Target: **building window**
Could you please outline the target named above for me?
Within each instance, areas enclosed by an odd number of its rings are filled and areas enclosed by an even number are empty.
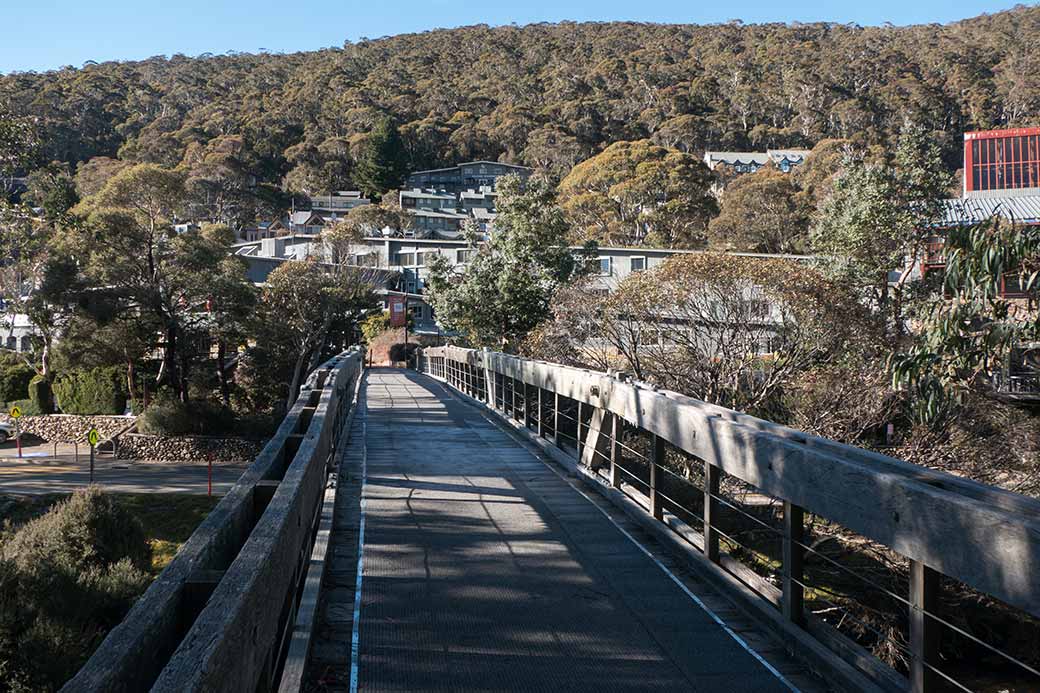
[[[631,272],[638,272],[646,270],[646,257],[631,257]]]
[[[415,264],[418,266],[424,266],[424,256],[425,254],[421,252],[417,252],[415,255]]]
[[[462,263],[470,262],[475,255],[476,251],[472,249],[458,249],[457,252],[457,262]]]
[[[395,261],[393,264],[400,266],[409,266],[414,265],[415,261],[415,253],[397,253]]]
[[[6,348],[13,351],[17,350],[17,339],[13,335],[7,337],[6,344]]]
[[[971,169],[967,187],[968,191],[1030,188],[1040,186],[1040,134],[997,137],[988,137],[972,140],[967,144],[966,157],[970,152],[971,160]]]
[[[600,276],[612,276],[612,263],[610,257],[601,257],[597,259],[597,269]]]

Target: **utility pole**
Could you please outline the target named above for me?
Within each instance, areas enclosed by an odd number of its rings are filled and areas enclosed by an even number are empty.
[[[404,349],[406,368],[407,369],[409,360],[408,347],[408,297],[406,292],[403,298],[403,311],[404,315],[403,318],[404,340]]]

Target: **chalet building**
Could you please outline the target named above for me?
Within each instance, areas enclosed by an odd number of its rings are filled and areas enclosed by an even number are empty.
[[[790,150],[768,150],[764,152],[736,152],[706,151],[704,157],[704,162],[712,172],[722,165],[728,166],[735,173],[742,174],[755,172],[771,162],[780,171],[786,173],[803,163],[810,150],[792,149]]]
[[[704,162],[710,170],[717,174],[711,188],[712,194],[720,198],[728,182],[737,176],[758,171],[765,166],[771,164],[779,171],[787,173],[797,166],[803,164],[810,151],[802,149],[772,149],[765,152],[741,152],[705,151]]]

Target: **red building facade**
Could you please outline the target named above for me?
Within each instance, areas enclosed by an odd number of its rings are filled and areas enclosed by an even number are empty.
[[[964,191],[966,196],[976,193],[994,190],[1007,190],[1040,188],[1040,128],[1013,129],[970,132],[964,134]]]

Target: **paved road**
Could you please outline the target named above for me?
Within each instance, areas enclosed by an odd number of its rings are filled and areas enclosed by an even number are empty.
[[[367,407],[359,411],[341,467],[331,556],[308,677],[311,690],[349,690],[352,674],[363,691],[748,691],[823,690],[821,684],[783,654],[782,646],[755,632],[727,601],[689,575],[626,518],[580,491],[476,408],[460,401],[433,379],[404,371],[373,369],[364,390]],[[367,469],[364,497],[363,563],[356,657],[351,654],[354,621],[360,481],[363,461]],[[689,589],[748,642],[744,647],[682,589]],[[660,565],[644,553],[633,537],[661,559]],[[677,573],[681,587],[661,566]],[[749,647],[770,663],[768,669]]]
[[[0,459],[0,494],[34,494],[68,492],[89,484],[89,456],[81,454],[79,464],[71,456],[47,457],[27,457],[20,460],[4,446]],[[141,493],[155,492],[207,494],[207,469],[205,465],[166,464],[115,462],[105,460],[95,464],[95,483],[113,492]],[[213,467],[213,493],[223,495],[235,483],[243,471],[243,466],[217,466]]]

